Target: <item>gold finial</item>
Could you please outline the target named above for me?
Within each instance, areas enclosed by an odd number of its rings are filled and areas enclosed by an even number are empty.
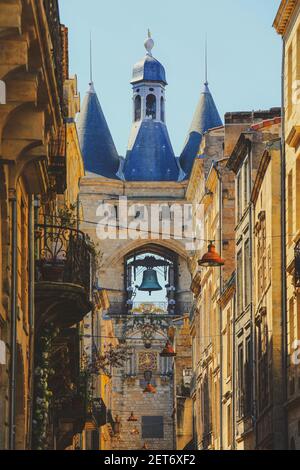
[[[148,38],[151,39],[152,38],[150,29],[148,27]]]

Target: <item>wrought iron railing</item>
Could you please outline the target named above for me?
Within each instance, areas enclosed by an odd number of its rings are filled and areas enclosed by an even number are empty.
[[[84,233],[74,229],[70,228],[52,225],[36,225],[36,281],[39,282],[43,281],[48,282],[61,282],[79,285],[84,287],[89,293],[90,289],[92,270],[92,255]]]
[[[62,109],[64,109],[63,88],[63,84],[64,80],[63,71],[64,53],[63,48],[62,33],[60,20],[58,0],[44,0],[44,7],[46,15],[51,39],[52,45],[52,58],[55,70],[59,96]]]

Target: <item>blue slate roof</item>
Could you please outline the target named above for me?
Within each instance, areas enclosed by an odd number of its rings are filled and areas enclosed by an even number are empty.
[[[221,126],[223,124],[220,116],[210,91],[207,83],[205,83],[203,92],[202,93],[194,116],[184,148],[180,158],[180,163],[183,170],[189,178],[192,169],[195,157],[197,156],[204,133],[213,128]]]
[[[157,82],[163,83],[163,84],[167,85],[165,69],[162,64],[151,55],[147,54],[143,59],[134,66],[133,71],[133,77],[131,83],[134,84],[144,81]]]
[[[168,133],[166,125],[161,122],[157,122],[150,119],[142,121],[135,140],[132,147],[128,150],[123,170],[124,177],[126,181],[177,181],[179,177],[179,166],[175,157]]]
[[[77,123],[79,141],[84,160],[84,164],[86,172],[93,173],[111,179],[119,179],[116,175],[119,169],[120,160],[98,98],[92,84],[84,99]]]

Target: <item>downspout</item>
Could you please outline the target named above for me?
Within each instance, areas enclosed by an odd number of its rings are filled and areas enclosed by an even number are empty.
[[[34,240],[35,222],[35,200],[33,195],[29,199],[29,313],[30,335],[30,366],[29,375],[30,379],[29,402],[29,421],[28,444],[28,449],[32,449],[32,429],[33,411],[34,389],[34,371],[35,339],[35,244]]]
[[[223,450],[223,387],[223,346],[222,323],[222,307],[220,303],[219,308],[219,335],[220,341],[219,345],[220,349],[220,411],[219,409],[220,417],[220,450]],[[222,241],[223,233],[223,188],[222,177],[216,162],[215,167],[219,183],[219,242],[220,244],[219,248],[219,252],[222,259],[223,252],[223,245]],[[221,297],[223,289],[223,268],[221,265],[220,270],[219,296]]]
[[[256,360],[256,339],[255,318],[254,314],[253,291],[253,272],[252,263],[250,259],[250,297],[251,301],[250,306],[251,330],[252,350],[252,375],[253,383],[252,390],[253,408],[252,412],[254,425],[254,450],[257,450],[258,440],[257,413],[257,396],[256,392],[257,386],[256,371],[257,373]],[[251,259],[253,259],[253,204],[250,198],[249,213],[249,239]],[[252,179],[253,167],[253,163],[252,146],[250,140],[248,145],[249,161],[249,182],[250,194],[252,194],[253,186]]]
[[[236,413],[235,414],[236,406],[236,392],[235,394],[236,388],[236,340],[235,342],[236,334],[236,288],[234,293],[233,300],[233,330],[232,353],[232,391],[233,389],[232,398],[232,410],[233,440],[233,450],[237,450],[236,439],[236,421],[235,417]],[[236,282],[235,280],[235,284],[236,286]]]
[[[281,305],[282,313],[282,363],[283,385],[283,407],[287,402],[288,398],[287,381],[287,375],[288,367],[287,363],[288,351],[287,310],[287,283],[286,274],[287,270],[286,251],[286,160],[285,137],[285,40],[283,37],[282,48],[282,82],[281,86],[282,102],[282,128],[281,151],[281,253],[282,275],[282,307]],[[288,450],[288,424],[286,407],[284,409],[284,427],[283,432],[284,438],[284,448]]]
[[[11,295],[12,299],[11,308],[11,338],[10,371],[11,371],[10,378],[9,412],[9,421],[10,425],[9,430],[9,450],[15,450],[15,432],[16,430],[15,426],[16,410],[16,378],[17,332],[17,307],[18,297],[17,258],[17,199],[16,190],[12,190],[10,197],[11,214],[12,246],[11,263],[12,261],[11,284]]]

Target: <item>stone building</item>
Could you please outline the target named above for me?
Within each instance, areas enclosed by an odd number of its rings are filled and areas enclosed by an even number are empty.
[[[192,299],[191,292],[190,255],[193,248],[191,235],[182,236],[186,229],[184,220],[185,206],[189,204],[186,195],[190,166],[197,154],[202,135],[211,126],[218,126],[221,122],[207,84],[200,98],[192,128],[188,136],[181,159],[175,156],[166,125],[166,75],[164,67],[151,55],[154,43],[150,35],[145,43],[147,55],[134,66],[132,82],[133,92],[133,123],[125,160],[119,157],[92,82],[85,98],[77,125],[87,176],[81,180],[80,201],[86,217],[80,228],[100,245],[103,257],[98,272],[100,286],[109,293],[110,307],[107,318],[113,321],[115,334],[119,341],[128,345],[132,351],[131,357],[123,367],[115,368],[112,375],[112,413],[115,424],[111,448],[120,450],[149,448],[155,450],[175,449],[176,445],[187,446],[191,440],[190,425],[186,434],[181,423],[190,415],[188,397],[184,397],[184,412],[182,417],[182,403],[181,388],[184,377],[188,380],[191,366],[191,353],[189,349],[183,354],[180,336],[173,333],[174,327],[180,331],[186,330],[184,317],[190,312]],[[176,363],[174,348],[178,351],[178,362],[181,372],[175,373]],[[186,170],[180,165],[186,160]]]
[[[232,235],[234,228],[233,210],[234,206],[234,178],[226,166],[227,160],[223,157],[225,127],[210,130],[204,137],[200,149],[200,155],[194,165],[190,181],[188,196],[204,206],[204,244],[202,250],[196,252],[192,260],[193,272],[192,290],[195,298],[193,312],[191,318],[191,327],[194,377],[192,384],[192,394],[194,402],[194,412],[195,444],[197,449],[216,450],[224,448],[223,439],[223,359],[222,355],[223,349],[222,332],[223,314],[220,303],[220,296],[223,292],[223,288],[231,276],[234,269],[234,245],[232,241]],[[199,265],[199,261],[207,251],[208,244],[210,249],[215,248],[221,256],[226,257],[226,265],[203,267]],[[200,188],[197,192],[197,181],[201,182]]]
[[[300,394],[299,363],[293,359],[299,348],[300,329],[299,298],[299,188],[299,121],[300,117],[299,100],[299,79],[300,61],[299,56],[300,12],[300,2],[296,0],[281,1],[274,23],[275,30],[283,37],[283,91],[282,102],[284,112],[282,162],[282,188],[285,195],[282,199],[282,218],[281,223],[284,228],[282,236],[282,249],[283,255],[282,270],[287,273],[282,279],[283,301],[283,323],[285,327],[283,349],[284,363],[285,387],[284,391],[287,408],[286,434],[286,447],[293,449],[300,449],[300,415],[299,398]]]
[[[256,379],[256,405],[257,423],[256,427],[257,437],[257,449],[285,449],[284,426],[284,382],[282,362],[282,311],[281,307],[282,289],[280,213],[279,207],[281,198],[280,138],[269,143],[261,159],[253,189],[251,198],[253,205],[253,258],[252,262],[253,272],[253,299],[255,322],[255,349]]]
[[[195,447],[201,449],[251,449],[283,446],[280,435],[282,420],[280,416],[280,392],[282,388],[282,378],[278,353],[281,331],[278,322],[281,317],[280,309],[269,314],[269,329],[274,328],[274,343],[268,352],[268,362],[272,379],[269,416],[265,408],[258,413],[256,409],[261,393],[258,385],[262,379],[261,371],[257,370],[257,333],[255,323],[256,298],[252,286],[261,269],[252,263],[255,257],[252,245],[255,235],[253,224],[253,206],[251,200],[252,189],[255,181],[257,185],[262,184],[262,175],[257,176],[257,171],[268,143],[279,136],[281,109],[275,108],[269,111],[261,111],[249,113],[226,113],[224,126],[208,131],[203,138],[198,157],[194,163],[187,193],[188,198],[204,205],[204,234],[205,244],[201,250],[195,252],[191,262],[193,275],[192,288],[194,295],[194,305],[191,316],[191,328],[193,359],[192,395],[194,402],[194,435]],[[276,269],[280,254],[276,247],[280,241],[280,237],[273,243],[274,277],[270,291],[276,305],[281,295],[278,285],[280,274]],[[280,193],[276,166],[272,173],[278,181],[273,183],[274,192],[268,202],[276,207]],[[273,428],[267,431],[266,421],[272,424]],[[275,226],[274,218],[269,224],[270,229]],[[208,254],[206,247],[210,243]],[[280,217],[280,210],[275,216]]]
[[[236,244],[236,307],[235,322],[236,346],[237,392],[236,403],[237,423],[236,436],[238,449],[252,449],[258,447],[257,436],[256,402],[257,397],[255,367],[255,320],[253,282],[253,269],[251,261],[254,257],[253,246],[253,206],[251,202],[251,193],[261,159],[268,140],[278,137],[278,125],[277,118],[280,114],[280,109],[275,109],[270,111],[253,113],[243,113],[238,118],[248,130],[240,134],[228,162],[228,167],[236,174],[236,226],[235,230]],[[262,120],[268,120],[260,127],[253,124],[253,117],[257,121]],[[227,115],[228,120],[233,118]]]
[[[70,385],[73,392],[78,391],[80,372],[79,337],[77,325],[91,308],[90,295],[90,249],[84,235],[71,222],[70,207],[77,202],[80,178],[85,174],[75,126],[75,115],[80,110],[76,79],[68,76],[68,31],[60,22],[57,0],[47,2],[39,1],[0,2],[0,24],[1,32],[0,73],[1,85],[5,92],[0,107],[1,148],[0,155],[0,301],[0,449],[66,448],[72,443],[73,435],[80,430],[86,414],[76,415],[71,405],[72,418],[58,410],[58,393],[64,394]]]

